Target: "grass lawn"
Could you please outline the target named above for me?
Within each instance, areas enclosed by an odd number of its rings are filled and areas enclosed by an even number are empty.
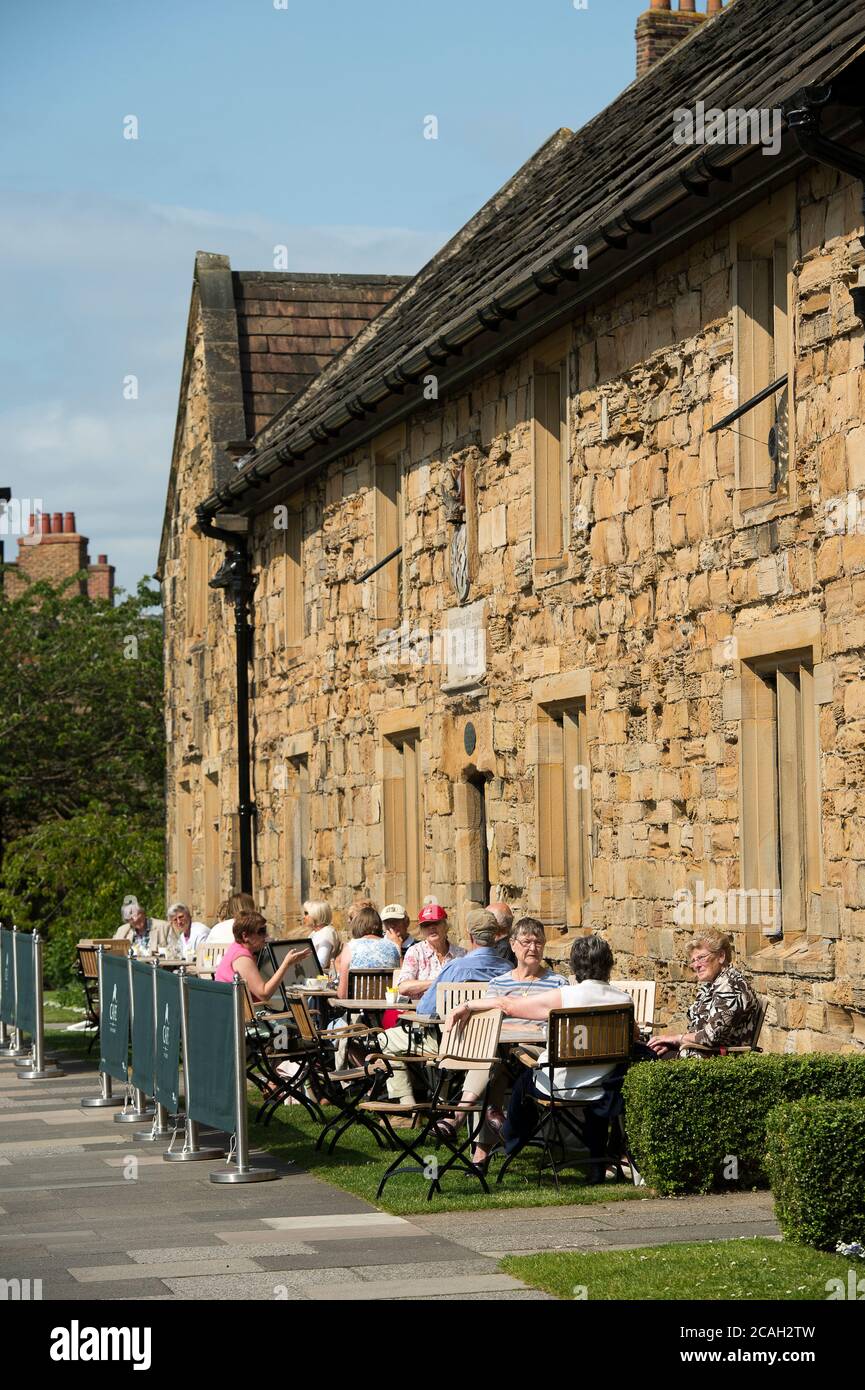
[[[749,1238],[696,1244],[672,1244],[641,1249],[584,1253],[564,1252],[504,1258],[500,1266],[505,1272],[561,1299],[574,1300],[576,1289],[585,1288],[588,1300],[699,1300],[703,1301],[758,1300],[805,1301],[826,1300],[826,1280],[839,1277],[846,1283],[850,1259],[764,1238]]]
[[[327,1181],[396,1214],[598,1203],[613,1200],[642,1199],[656,1195],[649,1189],[611,1181],[601,1186],[587,1186],[573,1169],[563,1175],[558,1193],[550,1176],[539,1189],[536,1178],[537,1155],[516,1162],[509,1170],[502,1187],[495,1186],[496,1160],[491,1168],[489,1197],[484,1194],[477,1180],[452,1170],[443,1179],[444,1194],[427,1201],[428,1183],[420,1174],[403,1174],[389,1181],[380,1200],[375,1197],[380,1176],[394,1155],[378,1149],[372,1136],[357,1125],[340,1141],[334,1154],[318,1153],[313,1146],[320,1128],[300,1106],[280,1107],[268,1127],[253,1124],[254,1109],[250,1107],[250,1147],[261,1148],[286,1161],[290,1160]]]
[[[46,1027],[54,1028],[60,1024],[76,1023],[85,1020],[85,1010],[82,1006],[61,1002],[58,991],[46,991],[44,995],[44,1016]]]

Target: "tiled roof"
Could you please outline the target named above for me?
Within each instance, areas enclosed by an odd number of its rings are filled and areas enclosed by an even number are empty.
[[[423,270],[294,404],[263,430],[248,463],[208,501],[208,507],[233,505],[249,482],[259,481],[328,440],[336,441],[351,422],[375,411],[383,400],[477,337],[496,317],[504,340],[508,321],[523,305],[573,276],[573,250],[576,244],[590,248],[588,282],[607,273],[611,244],[620,263],[638,248],[651,220],[699,203],[694,187],[715,189],[726,168],[748,157],[766,167],[771,160],[734,146],[702,148],[673,143],[674,111],[703,99],[708,107],[778,108],[804,85],[830,78],[865,51],[865,4],[860,0],[738,0],[707,22],[578,132],[559,131]]]
[[[299,274],[276,272],[233,272],[232,279],[237,318],[244,410],[250,439],[290,401],[297,398],[329,362],[380,312],[406,282],[405,277]]]

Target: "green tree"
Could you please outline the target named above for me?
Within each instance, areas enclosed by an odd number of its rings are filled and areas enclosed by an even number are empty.
[[[162,709],[162,623],[156,611],[160,596],[144,579],[134,596],[121,596],[115,605],[70,592],[71,584],[32,583],[13,596],[0,592],[0,915],[39,929],[47,935],[46,964],[49,979],[58,986],[71,977],[74,964],[73,942],[81,935],[114,934],[123,896],[133,892],[146,905],[163,892],[164,732]]]

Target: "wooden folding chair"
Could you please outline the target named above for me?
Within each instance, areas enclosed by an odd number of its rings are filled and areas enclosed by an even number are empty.
[[[487,1086],[482,1097],[468,1109],[460,1103],[449,1100],[449,1082],[471,1070],[490,1068],[497,1062],[499,1040],[503,1015],[498,1008],[472,1013],[463,1026],[444,1028],[436,1060],[436,1079],[429,1102],[361,1101],[359,1109],[381,1118],[394,1147],[400,1151],[382,1175],[377,1192],[377,1199],[391,1178],[402,1172],[421,1172],[429,1181],[428,1200],[441,1189],[441,1179],[449,1169],[457,1165],[465,1172],[478,1179],[484,1192],[490,1193],[484,1173],[466,1154],[473,1142],[471,1125],[464,1140],[459,1127],[452,1134],[449,1127],[437,1128],[439,1121],[478,1112],[477,1129],[482,1125],[487,1109]],[[366,1063],[369,1075],[393,1076],[392,1059],[383,1054],[371,1054]],[[392,1119],[399,1115],[416,1114],[424,1116],[420,1133],[393,1128]],[[448,1148],[451,1156],[441,1165],[436,1158],[432,1165],[424,1147],[430,1141]],[[411,1157],[416,1162],[407,1164],[404,1159]]]
[[[243,991],[245,1033],[247,1048],[246,1076],[263,1095],[263,1102],[256,1116],[258,1121],[266,1114],[269,1121],[276,1106],[289,1096],[297,1100],[317,1122],[324,1123],[324,1116],[318,1103],[306,1094],[305,1086],[317,1049],[314,1037],[305,1036],[310,1021],[304,1005],[303,1034],[299,1032],[294,1008],[278,1013],[253,1003],[245,985]],[[277,1070],[279,1065],[286,1062],[297,1066],[299,1070],[289,1077]]]
[[[393,988],[394,970],[390,968],[383,969],[375,968],[350,968],[348,974],[348,998],[354,1000],[377,1000],[384,999],[388,990]]]
[[[204,942],[197,947],[196,954],[196,972],[199,978],[213,978],[216,971],[231,943],[218,943],[210,944]]]
[[[79,941],[76,948],[78,975],[84,991],[87,1022],[94,1031],[91,1035],[88,1046],[88,1056],[91,1051],[97,1038],[100,1020],[99,1011],[98,947],[102,947],[104,954],[120,955],[125,956],[128,951],[128,942],[111,938],[106,939],[86,939]]]
[[[635,1020],[644,1038],[650,1036],[655,1024],[655,1010],[656,982],[652,980],[638,980],[626,979],[610,981],[610,985],[630,995],[634,1004]]]
[[[436,1013],[440,1019],[445,1020],[452,1010],[469,1001],[483,998],[487,992],[488,982],[472,981],[467,980],[454,983],[437,984],[436,991]]]
[[[708,1045],[692,1043],[687,1044],[687,1050],[697,1052],[702,1056],[741,1055],[763,1051],[757,1044],[763,1028],[768,1007],[768,1000],[757,997],[757,1006],[753,1014],[751,1034],[748,1043],[732,1046],[718,1044],[714,1045]]]
[[[556,1070],[587,1066],[608,1066],[616,1068],[616,1072],[599,1085],[620,1090],[630,1060],[634,1034],[634,1006],[627,1004],[551,1011],[548,1018],[547,1061],[533,1063],[536,1069],[547,1074],[547,1093],[532,1094],[531,1099],[538,1109],[538,1118],[533,1130],[504,1160],[497,1175],[497,1184],[501,1182],[514,1159],[528,1147],[538,1147],[542,1150],[538,1173],[539,1185],[546,1168],[551,1168],[558,1189],[560,1166],[552,1156],[554,1144],[561,1151],[563,1161],[567,1156],[566,1135],[586,1146],[585,1107],[599,1103],[592,1100],[572,1099],[563,1093],[573,1087],[556,1088],[555,1076]],[[588,1158],[570,1158],[572,1163],[597,1168],[612,1161],[620,1169],[622,1154],[611,1156],[588,1153]]]

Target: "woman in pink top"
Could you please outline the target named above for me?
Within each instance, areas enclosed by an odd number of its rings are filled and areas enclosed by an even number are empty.
[[[229,946],[214,975],[216,981],[232,984],[234,973],[239,975],[247,987],[254,1003],[265,1002],[279,986],[285,974],[290,967],[309,953],[309,947],[288,952],[270,979],[266,981],[261,976],[252,951],[259,951],[265,943],[267,928],[265,918],[256,912],[243,912],[235,917],[233,925],[234,943]]]

